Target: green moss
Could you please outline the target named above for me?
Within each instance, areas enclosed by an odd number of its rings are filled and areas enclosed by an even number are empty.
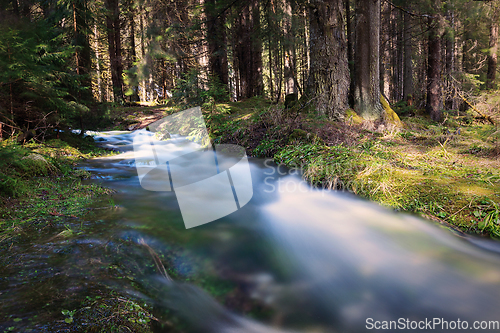
[[[19,197],[26,193],[27,187],[23,179],[17,178],[18,177],[13,177],[0,173],[0,196],[7,197]]]
[[[290,144],[296,142],[315,143],[319,144],[323,144],[324,142],[321,138],[316,135],[317,134],[307,132],[301,129],[294,129],[288,138],[288,144]]]
[[[86,185],[81,183],[81,180],[90,178],[90,174],[87,170],[73,168],[81,159],[107,153],[103,150],[90,147],[89,140],[76,136],[72,140],[72,144],[58,139],[51,140],[44,144],[37,144],[31,143],[23,147],[12,141],[4,141],[0,145],[0,222],[8,221],[9,229],[3,230],[4,235],[24,224],[31,221],[51,221],[63,218],[80,216],[85,213],[84,206],[93,202],[94,198],[111,193],[108,189],[99,186],[95,184]],[[75,148],[79,146],[84,148]]]
[[[56,168],[49,161],[39,154],[34,153],[23,157],[18,165],[21,167],[23,175],[26,177],[47,176],[56,172]]]
[[[443,145],[439,140],[438,132],[442,131],[442,127],[435,127],[434,132],[423,141],[414,139],[423,135],[420,131],[412,132],[387,138],[363,140],[356,145],[349,147],[338,145],[328,147],[304,144],[287,146],[280,149],[275,156],[275,161],[291,167],[302,166],[305,178],[317,186],[351,191],[355,194],[398,210],[417,213],[445,221],[470,232],[486,232],[500,237],[500,226],[496,214],[500,195],[500,171],[496,159],[472,157],[465,158],[453,144]],[[481,125],[476,133],[471,127],[472,135],[464,140],[482,134]],[[488,208],[480,208],[486,198],[492,202]]]
[[[380,95],[380,101],[385,111],[385,119],[394,125],[398,127],[401,127],[402,125],[401,121],[398,115],[394,111],[391,107],[388,102],[383,95]]]
[[[352,109],[348,109],[347,111],[346,109],[345,120],[346,118],[347,122],[351,122],[358,125],[362,123],[363,123],[363,119]]]

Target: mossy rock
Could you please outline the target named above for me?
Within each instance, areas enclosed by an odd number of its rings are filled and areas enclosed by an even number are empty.
[[[324,144],[324,141],[314,133],[310,133],[304,130],[300,129],[294,129],[290,135],[288,139],[288,144],[290,144],[297,141],[308,143],[320,144]]]
[[[22,170],[26,176],[46,176],[55,172],[57,169],[42,156],[38,154],[31,154],[22,158],[20,165],[23,170]]]

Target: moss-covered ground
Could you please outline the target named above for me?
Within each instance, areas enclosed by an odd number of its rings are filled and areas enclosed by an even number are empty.
[[[20,145],[13,140],[0,142],[0,223],[1,229],[0,239],[10,237],[11,231],[22,228],[24,224],[37,220],[52,220],[58,217],[77,217],[86,212],[85,208],[94,198],[110,193],[107,189],[94,184],[83,185],[82,180],[90,178],[90,173],[82,169],[76,168],[78,162],[84,159],[110,153],[95,147],[92,138],[85,139],[75,135],[65,135],[61,134],[61,138],[52,139],[42,143],[28,143],[24,145]]]

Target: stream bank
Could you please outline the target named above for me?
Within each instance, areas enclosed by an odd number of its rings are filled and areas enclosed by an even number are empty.
[[[244,146],[250,156],[270,159],[289,168],[298,169],[311,184],[320,188],[330,188],[349,192],[399,211],[414,213],[467,233],[485,235],[500,238],[499,210],[500,196],[500,133],[497,127],[484,120],[475,119],[474,112],[445,111],[443,123],[433,123],[423,111],[402,104],[394,106],[403,123],[403,129],[368,126],[350,110],[343,122],[335,122],[314,114],[285,109],[282,104],[274,104],[265,99],[255,97],[243,101],[203,105],[203,110],[211,138],[214,143],[232,143]],[[158,106],[117,107],[113,110],[115,129],[145,128],[148,123],[182,109],[178,106]]]

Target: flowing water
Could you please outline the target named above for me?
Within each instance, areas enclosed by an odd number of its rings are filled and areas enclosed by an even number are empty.
[[[100,286],[105,285],[153,304],[158,317],[168,309],[186,321],[191,329],[200,332],[361,332],[387,321],[395,321],[402,330],[433,322],[435,331],[476,326],[500,321],[500,247],[497,242],[462,235],[428,221],[393,212],[345,193],[318,190],[310,187],[295,172],[259,159],[249,159],[253,186],[253,199],[239,210],[219,220],[190,229],[185,228],[176,194],[168,191],[147,191],[142,188],[137,175],[132,142],[137,132],[109,132],[99,137],[103,145],[124,152],[120,155],[88,161],[81,166],[94,173],[94,181],[115,190],[112,200],[93,212],[85,223],[88,227],[86,234],[67,239],[41,239],[35,235],[24,245],[22,258],[10,258],[9,270],[1,273],[0,288],[1,310],[22,313],[23,318],[33,317],[47,304],[80,297]],[[170,279],[163,274],[161,264],[155,265],[155,256],[161,260]],[[423,326],[428,332],[432,326]]]

